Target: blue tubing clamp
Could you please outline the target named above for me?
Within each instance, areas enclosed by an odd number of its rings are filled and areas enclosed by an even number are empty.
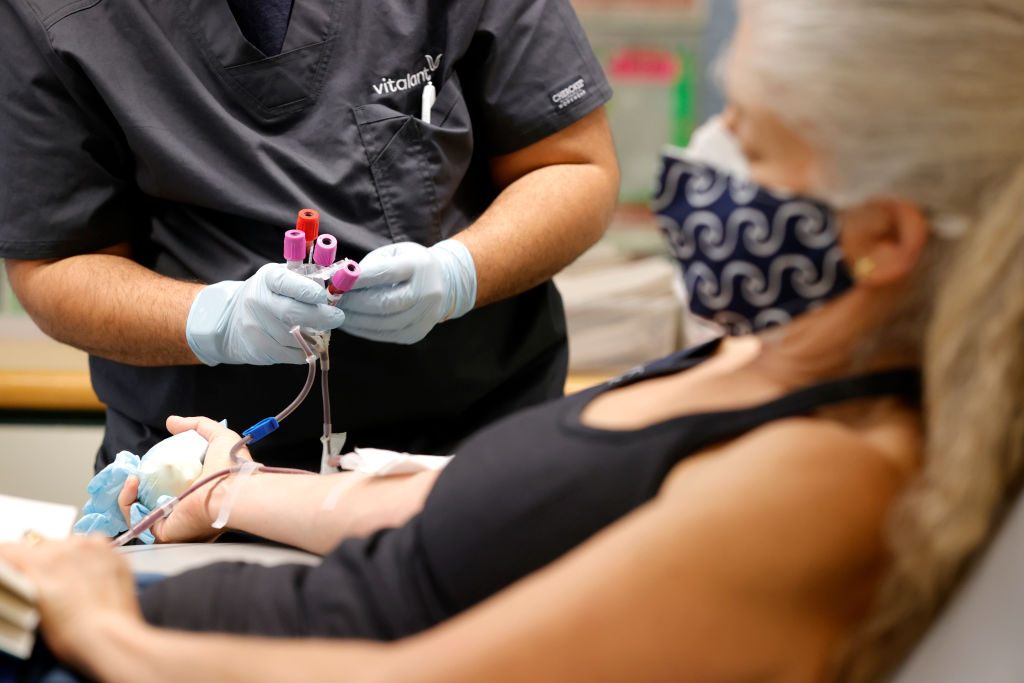
[[[259,422],[255,425],[243,432],[243,436],[252,436],[250,443],[255,443],[278,429],[280,425],[275,417],[269,417]]]

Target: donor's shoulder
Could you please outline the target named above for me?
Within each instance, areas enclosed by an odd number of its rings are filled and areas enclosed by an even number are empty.
[[[821,558],[869,554],[877,547],[880,530],[891,504],[915,473],[912,428],[888,425],[883,428],[897,434],[879,436],[877,427],[857,429],[833,420],[814,417],[798,417],[774,421],[677,464],[664,483],[660,495],[665,504],[677,508],[681,514],[694,514],[738,532],[749,542],[785,539],[795,546],[815,549]]]
[[[860,482],[871,486],[884,481],[901,487],[916,471],[920,460],[921,436],[917,422],[911,412],[894,409],[885,417],[866,418],[852,423],[823,417],[793,417],[770,422],[737,438],[722,449],[721,456],[731,464],[745,461],[746,466],[762,472],[775,471],[782,479],[792,479],[791,475],[815,477],[815,483],[824,484],[835,479],[846,480],[846,487]]]

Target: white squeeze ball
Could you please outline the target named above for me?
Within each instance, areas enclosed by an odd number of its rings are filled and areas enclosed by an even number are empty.
[[[156,444],[142,457],[139,470],[139,500],[147,507],[154,509],[162,496],[178,496],[194,482],[198,479],[201,473],[208,442],[193,429],[170,437]]]

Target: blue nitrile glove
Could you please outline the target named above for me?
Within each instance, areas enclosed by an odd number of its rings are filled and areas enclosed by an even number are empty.
[[[289,270],[282,264],[267,264],[246,281],[226,281],[207,286],[200,291],[191,307],[187,322],[186,335],[189,345],[199,360],[211,366],[221,363],[263,365],[282,363],[300,364],[305,362],[305,355],[289,330],[296,325],[320,331],[329,331],[342,325],[346,314],[327,303],[327,290],[310,279]]]
[[[338,305],[346,312],[345,332],[371,340],[404,344],[411,344],[422,340],[438,322],[466,315],[475,306],[477,283],[474,261],[468,249],[458,240],[445,240],[429,248],[410,242],[387,245],[371,252],[360,263],[362,273],[351,291],[344,295]]]
[[[116,455],[115,460],[94,476],[87,488],[90,497],[83,508],[83,517],[73,526],[76,534],[100,533],[113,537],[128,529],[118,503],[118,497],[129,476],[138,474],[140,457],[126,451],[121,451]]]

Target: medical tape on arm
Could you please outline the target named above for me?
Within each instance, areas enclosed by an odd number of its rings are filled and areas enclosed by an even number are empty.
[[[415,455],[374,448],[356,448],[353,452],[342,456],[332,456],[328,462],[333,467],[340,467],[349,472],[358,472],[375,477],[385,477],[416,474],[420,472],[444,469],[455,456]],[[331,488],[322,505],[323,510],[333,510],[342,494],[351,483],[351,477],[339,475],[337,483]]]
[[[337,503],[343,493],[351,484],[351,476],[340,476],[338,475],[329,475],[337,477],[337,481],[329,491],[322,504],[322,510],[333,511],[336,507]]]
[[[242,464],[230,485],[230,488],[221,507],[217,518],[212,525],[213,528],[222,529],[226,526],[231,512],[243,485],[253,472],[257,471],[261,467],[258,463],[250,461]]]

